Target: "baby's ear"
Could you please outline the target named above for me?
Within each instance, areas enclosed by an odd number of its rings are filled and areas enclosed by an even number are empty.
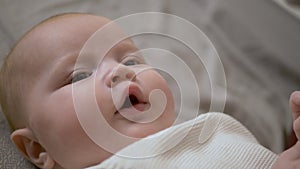
[[[24,154],[26,158],[36,165],[38,167],[44,169],[51,169],[53,168],[55,163],[54,161],[40,144],[35,137],[30,129],[26,128],[21,128],[23,129],[18,129],[14,131],[11,135],[11,139],[20,151]]]

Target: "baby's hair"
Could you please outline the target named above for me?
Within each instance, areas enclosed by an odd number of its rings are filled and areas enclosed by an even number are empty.
[[[37,83],[35,76],[38,70],[33,71],[29,69],[32,65],[36,64],[37,58],[25,56],[27,55],[19,49],[19,44],[32,32],[38,27],[52,21],[55,21],[55,19],[67,16],[78,15],[88,15],[81,13],[64,13],[62,14],[54,15],[44,20],[33,27],[23,35],[20,39],[15,45],[5,59],[0,72],[0,104],[8,122],[12,130],[23,127],[25,118],[24,113],[27,109],[26,108],[26,96],[29,94],[32,84]]]

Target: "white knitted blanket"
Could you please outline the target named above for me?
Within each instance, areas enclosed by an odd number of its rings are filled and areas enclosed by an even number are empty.
[[[277,155],[258,144],[256,140],[250,132],[240,123],[231,117],[222,113],[207,113],[199,116],[195,119],[170,128],[150,136],[132,144],[123,149],[113,156],[98,165],[87,168],[90,169],[162,169],[191,169],[195,168],[238,169],[270,169],[277,158]]]

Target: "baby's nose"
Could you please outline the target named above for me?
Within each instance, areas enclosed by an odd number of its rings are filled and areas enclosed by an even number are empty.
[[[133,81],[135,79],[136,75],[134,71],[127,66],[121,65],[119,65],[119,66],[115,68],[111,75],[110,80],[110,87],[112,87],[121,82],[122,81]]]

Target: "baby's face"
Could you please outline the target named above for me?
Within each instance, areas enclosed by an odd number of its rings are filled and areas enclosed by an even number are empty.
[[[154,69],[144,69],[148,67],[137,53],[137,49],[130,39],[124,40],[109,51],[96,68],[92,68],[83,64],[74,71],[74,65],[82,47],[89,37],[98,29],[104,25],[109,21],[103,18],[85,15],[87,16],[70,16],[58,19],[54,21],[41,26],[26,39],[27,43],[27,53],[38,59],[36,67],[30,68],[40,72],[36,78],[38,79],[28,97],[28,117],[29,121],[28,126],[33,132],[38,141],[42,146],[57,163],[64,168],[83,168],[100,162],[112,155],[111,153],[104,150],[92,141],[83,129],[79,122],[74,106],[72,87],[83,91],[93,84],[95,88],[94,92],[97,104],[105,120],[112,128],[112,132],[118,132],[127,136],[140,138],[154,133],[171,126],[174,120],[174,108],[173,97],[169,88],[165,80]],[[159,106],[157,102],[150,102],[149,98],[150,94],[155,89],[159,89],[166,95],[166,105],[160,116],[154,120],[146,123],[141,123],[127,119],[127,117],[147,111],[152,107]],[[85,101],[91,98],[83,92],[79,92],[78,96],[82,101],[80,106],[84,108],[86,105]],[[91,113],[88,106],[86,114]],[[117,93],[113,98],[112,93]],[[133,105],[129,104],[131,99]],[[106,138],[108,136],[104,135],[102,137]],[[126,98],[130,95],[130,99]]]

